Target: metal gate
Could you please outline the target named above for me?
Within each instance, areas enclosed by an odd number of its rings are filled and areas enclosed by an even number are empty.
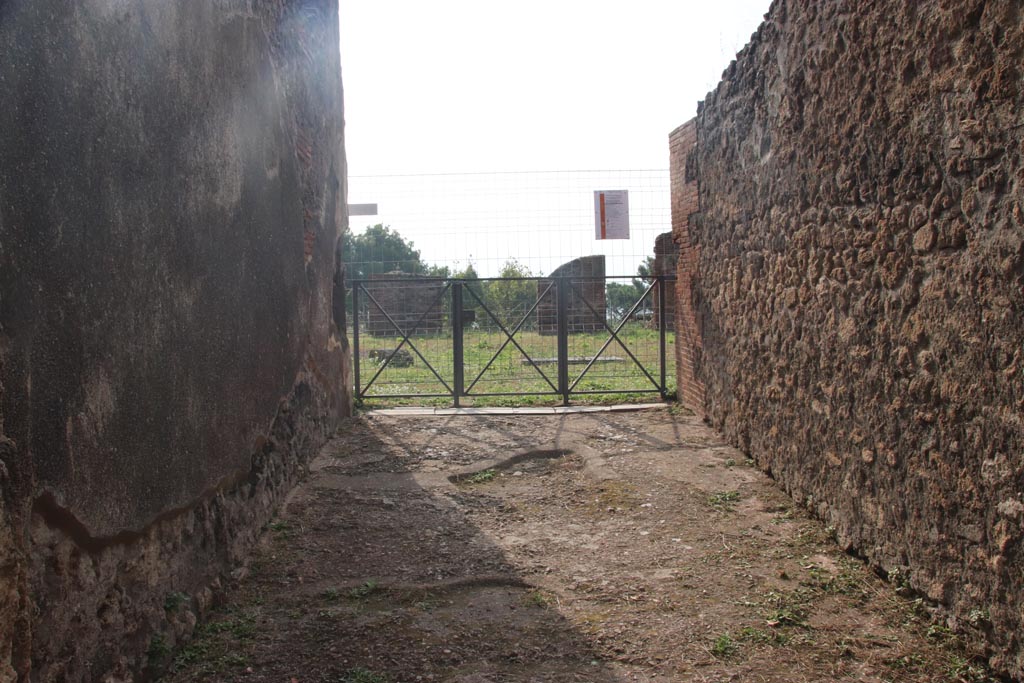
[[[358,400],[450,397],[457,408],[464,399],[523,396],[556,397],[566,406],[572,397],[591,395],[657,394],[664,398],[670,393],[667,381],[670,345],[674,344],[672,278],[664,276],[631,277],[636,299],[610,304],[611,282],[627,278],[584,277],[452,279],[393,275],[350,281],[355,391]],[[623,284],[616,292],[631,291]]]

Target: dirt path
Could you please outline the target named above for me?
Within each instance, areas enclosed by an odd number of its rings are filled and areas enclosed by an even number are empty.
[[[831,543],[828,530],[801,511],[764,476],[695,419],[660,410],[640,413],[590,413],[556,416],[365,417],[352,420],[314,463],[312,474],[269,530],[246,578],[230,591],[228,604],[172,664],[164,680],[372,683],[550,681],[937,681],[980,680],[945,629],[930,625],[922,603],[904,599]]]

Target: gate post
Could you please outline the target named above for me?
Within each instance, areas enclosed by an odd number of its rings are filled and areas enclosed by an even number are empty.
[[[464,361],[463,338],[463,286],[462,282],[454,281],[452,285],[451,317],[453,338],[453,403],[456,408],[460,407],[460,398],[464,393]]]
[[[657,276],[658,284],[658,308],[659,330],[659,349],[660,371],[660,393],[663,401],[666,397],[667,393],[666,378],[666,331],[667,327],[666,314],[666,279],[664,275]]]
[[[568,279],[563,276],[556,280],[557,357],[558,367],[558,390],[561,395],[564,407],[569,405],[568,353],[568,335],[569,323],[568,318],[570,285]]]

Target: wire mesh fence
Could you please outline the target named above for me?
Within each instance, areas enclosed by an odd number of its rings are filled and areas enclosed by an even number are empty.
[[[394,271],[427,274],[455,274],[471,266],[479,277],[499,277],[509,262],[518,264],[520,276],[546,276],[565,261],[592,255],[605,255],[607,275],[632,276],[647,257],[652,256],[656,236],[671,229],[669,182],[668,170],[507,172],[462,174],[349,176],[349,201],[378,206],[376,216],[353,216],[350,220],[353,239],[365,234],[368,227],[381,224],[414,245],[411,251],[396,250],[393,240],[369,240],[348,251],[350,276],[354,278]],[[625,190],[629,192],[630,239],[595,240],[594,191]]]
[[[674,336],[671,307],[664,297],[673,284],[670,278],[656,276],[645,279],[595,277],[446,279],[436,278],[377,278],[353,282],[353,306],[360,314],[353,318],[356,393],[361,400],[418,401],[440,399],[477,404],[517,404],[588,399],[623,401],[623,397],[666,396],[674,391]],[[608,285],[620,285],[632,292],[608,304]]]
[[[660,319],[658,293],[675,265],[655,262],[655,238],[670,231],[669,183],[667,170],[632,170],[361,176],[349,177],[350,202],[377,205],[375,216],[353,216],[345,252],[352,293],[349,299],[350,336],[358,332],[357,395],[364,400],[426,403],[443,401],[514,404],[565,400],[569,391],[579,401],[674,392],[674,330],[668,320]],[[629,239],[596,240],[594,191],[625,190],[629,193]],[[559,283],[564,281],[565,299],[559,308]]]

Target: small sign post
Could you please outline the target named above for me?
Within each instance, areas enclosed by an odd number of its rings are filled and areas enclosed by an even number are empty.
[[[629,239],[629,213],[628,190],[616,190],[614,191],[594,191],[595,217],[595,236],[597,240],[614,239]]]

